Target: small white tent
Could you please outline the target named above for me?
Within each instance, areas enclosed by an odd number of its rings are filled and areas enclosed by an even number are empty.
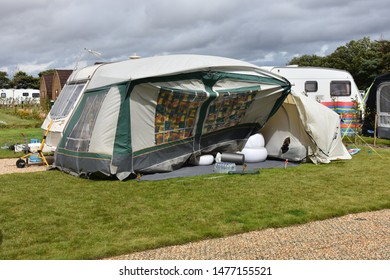
[[[302,94],[295,94],[293,91],[284,102],[277,112],[271,118],[262,129],[261,132],[264,136],[269,157],[283,159],[287,159],[291,161],[302,161],[309,160],[315,163],[328,163],[332,160],[345,159],[350,159],[351,157],[342,142],[340,131],[340,118],[337,113]]]

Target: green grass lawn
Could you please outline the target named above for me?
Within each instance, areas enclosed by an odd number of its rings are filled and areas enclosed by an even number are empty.
[[[29,127],[25,128],[13,128],[1,129],[0,134],[0,147],[2,147],[0,150],[0,158],[9,158],[18,157],[24,154],[22,153],[16,153],[6,148],[8,146],[12,144],[24,144],[25,140],[22,134],[23,133],[29,141],[32,139],[42,139],[43,135],[41,128],[34,128]]]
[[[18,174],[0,175],[0,259],[95,259],[170,245],[273,227],[280,227],[333,217],[351,213],[390,208],[389,171],[390,149],[377,148],[383,159],[362,146],[362,151],[351,160],[322,165],[305,164],[285,169],[263,169],[259,175],[209,175],[159,181],[134,181],[88,180],[70,176],[58,171]]]
[[[27,143],[21,133],[23,133],[29,141],[33,138],[38,139],[42,139],[43,134],[40,128],[43,121],[34,117],[31,115],[27,114],[22,117],[16,114],[15,113],[18,108],[0,107],[0,158],[7,158],[18,157],[24,154],[22,153],[15,153],[12,151],[7,149],[8,146],[15,144],[22,144]]]
[[[16,128],[35,127],[39,127],[43,120],[39,120],[30,118],[22,118],[18,116],[10,114],[10,110],[12,111],[11,109],[7,109],[1,108],[0,111],[0,128]]]

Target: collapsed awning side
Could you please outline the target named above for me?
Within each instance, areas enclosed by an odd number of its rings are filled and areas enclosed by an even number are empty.
[[[328,108],[309,98],[303,95],[298,95],[292,92],[288,99],[286,99],[282,106],[261,131],[264,136],[269,157],[285,159],[292,161],[302,161],[309,160],[315,163],[328,163],[332,160],[343,159],[350,159],[351,157],[342,142],[340,131],[340,119],[339,115]],[[286,146],[283,151],[282,146]]]
[[[351,157],[342,142],[340,128],[340,119],[339,115],[330,109],[303,95],[292,94],[292,96],[299,112],[300,118],[305,130],[312,141],[311,150],[308,155],[311,160],[315,163],[328,163],[332,160],[343,159],[350,159]]]
[[[164,89],[169,87],[163,83],[172,84],[173,81],[194,80],[202,82],[204,88],[199,88],[197,93],[192,93],[192,98],[197,100],[197,111],[191,115],[196,116],[191,132],[187,137],[173,136],[180,134],[179,130],[165,133],[166,137],[178,137],[175,141],[162,143],[156,138],[157,145],[149,146],[134,152],[133,161],[134,172],[140,171],[145,172],[168,171],[181,166],[189,157],[206,152],[211,153],[218,149],[238,147],[243,141],[260,128],[269,117],[277,108],[288,94],[290,88],[288,83],[281,82],[277,79],[271,77],[257,76],[233,73],[209,71],[154,78],[138,81],[133,81],[134,85],[133,89],[138,85],[146,83],[150,84],[157,84]],[[220,115],[223,107],[228,111],[228,104],[237,111],[239,107],[241,114],[239,120],[225,122],[221,125],[217,124],[217,119],[212,117],[216,115],[216,107]],[[191,107],[185,104],[189,93],[187,87],[180,92],[179,87],[171,91],[181,95],[177,97],[182,105],[181,118],[185,118],[185,115],[190,115],[190,111],[182,112]],[[166,106],[168,112],[176,118],[179,112],[169,106],[160,95],[168,93],[161,91],[156,96],[156,105],[161,103]],[[237,105],[238,96],[245,99],[250,95],[258,96],[251,101]],[[263,118],[259,118],[259,110],[267,112]],[[234,81],[227,87],[222,84],[227,81]],[[156,135],[163,133],[156,128]],[[130,96],[137,91],[130,90]],[[170,121],[168,126],[175,126]],[[236,86],[240,83],[244,83],[240,87]],[[134,125],[131,132],[134,133]],[[225,115],[225,120],[229,119]],[[172,97],[166,97],[167,100]]]
[[[146,78],[134,81],[108,85],[100,88],[87,90],[68,125],[56,153],[56,164],[60,169],[80,175],[98,172],[108,175],[115,175],[121,180],[127,178],[131,173],[144,172],[167,171],[180,167],[190,156],[206,152],[212,152],[219,148],[230,149],[238,146],[261,127],[278,108],[289,93],[290,87],[288,82],[271,76],[253,75],[211,71],[201,71],[170,76]],[[144,91],[136,92],[136,88],[143,85],[153,85],[158,89],[152,102],[145,113],[153,120],[149,125],[153,130],[154,144],[134,149],[136,135],[144,132],[145,126],[133,125],[137,116],[131,106],[145,106],[139,100],[135,102],[134,95],[144,95]],[[191,116],[193,123],[192,130],[186,130],[184,139],[175,134],[174,123],[164,121],[162,131],[158,127],[158,117],[168,113],[172,115],[182,113],[181,117]],[[190,80],[202,81],[193,92],[184,87],[181,83]],[[184,106],[172,109],[170,97],[179,98]],[[164,106],[163,114],[155,108],[160,100]],[[197,105],[188,108],[196,109],[182,114],[186,110],[185,101],[190,105]],[[185,99],[191,97],[199,97],[198,103],[190,103],[194,100]],[[178,84],[176,89],[168,90],[172,83]],[[159,142],[160,135],[165,135],[166,142]],[[221,114],[223,118],[215,118]]]

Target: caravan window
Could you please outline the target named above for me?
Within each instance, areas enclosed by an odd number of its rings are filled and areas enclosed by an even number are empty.
[[[23,94],[23,97],[28,97],[29,95],[29,93],[27,92],[23,92],[22,96]]]
[[[6,98],[6,93],[4,92],[1,93],[1,98]]]
[[[81,92],[84,87],[85,83],[81,83],[79,84],[67,84],[62,90],[51,111],[50,110],[50,115],[52,119],[58,119],[67,117],[70,112],[73,108],[80,95]]]
[[[349,81],[331,81],[330,86],[330,95],[335,97],[340,96],[350,96],[351,94],[351,82]]]
[[[39,98],[40,96],[40,94],[36,92],[34,92],[33,94],[32,92],[32,97],[35,98]]]
[[[305,84],[305,92],[317,92],[318,90],[318,82],[316,81],[306,81]]]

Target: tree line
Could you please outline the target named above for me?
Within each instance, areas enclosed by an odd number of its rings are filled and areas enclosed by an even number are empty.
[[[390,41],[381,39],[382,40],[371,41],[369,37],[365,37],[359,40],[353,40],[349,42],[344,46],[340,46],[332,53],[326,56],[310,55],[305,55],[293,58],[288,64],[291,65],[308,66],[325,67],[345,70],[351,73],[359,89],[363,90],[368,88],[371,84],[376,76],[385,73],[390,72]]]
[[[8,89],[12,88],[17,89],[28,89],[26,88],[39,89],[40,87],[40,78],[44,75],[52,73],[54,73],[55,69],[49,69],[51,70],[46,70],[39,73],[38,77],[34,77],[30,75],[29,76],[26,72],[20,71],[16,72],[12,79],[8,79],[8,73],[6,72],[0,71],[0,88],[3,89]]]
[[[352,40],[345,45],[339,47],[332,53],[326,56],[310,55],[304,55],[294,58],[287,63],[291,65],[325,67],[345,70],[351,73],[359,89],[364,89],[368,88],[376,76],[390,71],[390,41],[381,39],[373,41],[367,36],[359,40]],[[12,79],[8,79],[8,73],[0,71],[0,88],[30,88],[39,89],[40,77],[55,70],[48,70],[40,73],[38,78],[28,75],[22,71],[17,72]]]
[[[40,79],[39,77],[37,78],[30,75],[27,75],[27,73],[20,71],[16,72],[13,78],[9,80],[7,72],[0,71],[0,88],[4,89],[15,88],[15,89],[28,88],[39,89],[40,85]]]

